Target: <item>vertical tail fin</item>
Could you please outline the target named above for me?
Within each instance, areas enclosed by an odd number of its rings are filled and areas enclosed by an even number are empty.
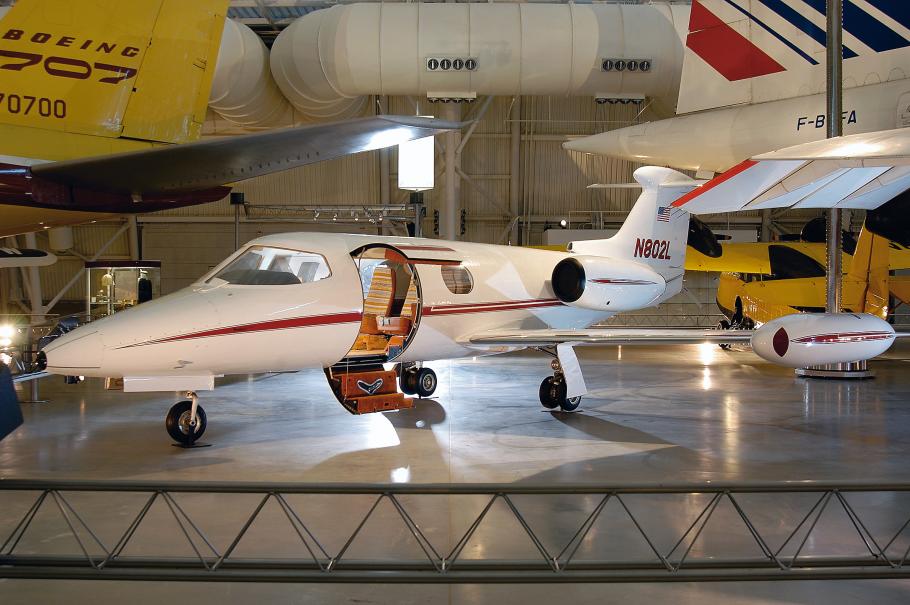
[[[677,114],[735,105],[750,104],[823,93],[825,89],[826,75],[823,57],[826,42],[824,1],[787,2],[778,0],[692,0]],[[910,22],[905,2],[874,2],[844,2],[844,81],[846,87],[860,86],[867,83],[905,78],[910,57],[910,41],[903,35]]]
[[[667,299],[681,290],[689,228],[689,213],[682,209],[670,206],[673,201],[697,186],[698,182],[679,172],[667,168],[648,166],[635,170],[634,177],[643,190],[618,233],[609,239],[572,242],[569,249],[574,252],[634,261],[647,265],[661,275],[668,282],[667,290],[662,298]]]
[[[889,311],[889,240],[873,233],[864,226],[860,233],[849,270],[844,281],[845,306],[857,312],[869,313],[885,319]]]
[[[0,134],[4,141],[4,154],[43,159],[56,159],[116,151],[136,146],[135,141],[177,143],[198,138],[204,118],[227,7],[227,0],[148,0],[75,2],[71,0],[20,0],[0,21],[0,96]],[[131,139],[122,145],[113,141]]]

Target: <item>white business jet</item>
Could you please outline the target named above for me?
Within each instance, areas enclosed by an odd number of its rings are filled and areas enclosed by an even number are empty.
[[[124,391],[186,391],[189,398],[174,405],[165,419],[170,436],[179,443],[192,444],[206,429],[206,418],[195,392],[213,389],[217,376],[322,367],[341,405],[356,414],[410,407],[414,401],[405,395],[431,396],[436,387],[436,375],[423,362],[533,348],[552,354],[554,373],[540,383],[540,402],[549,409],[575,410],[587,389],[573,348],[577,344],[640,344],[750,341],[758,355],[789,366],[866,359],[887,350],[895,336],[890,325],[872,316],[844,315],[777,320],[750,332],[673,329],[589,328],[615,314],[657,305],[681,291],[690,212],[671,204],[697,183],[670,168],[644,167],[634,173],[644,190],[618,234],[609,239],[572,243],[568,252],[424,239],[321,233],[288,233],[255,239],[186,289],[75,329],[49,344],[41,353],[47,371],[55,374],[123,378]]]

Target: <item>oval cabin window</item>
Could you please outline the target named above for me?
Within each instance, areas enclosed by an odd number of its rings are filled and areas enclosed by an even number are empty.
[[[464,266],[458,265],[442,265],[441,270],[442,278],[447,288],[454,294],[467,294],[471,292],[473,288],[473,280],[471,274]]]

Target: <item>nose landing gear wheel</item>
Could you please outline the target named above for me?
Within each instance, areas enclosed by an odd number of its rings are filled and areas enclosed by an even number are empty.
[[[166,429],[171,438],[179,444],[187,446],[191,445],[205,433],[207,423],[205,411],[201,406],[197,406],[197,422],[193,427],[191,413],[192,401],[186,400],[177,403],[171,407],[166,417]]]
[[[581,396],[577,397],[567,398],[567,387],[565,381],[557,378],[553,376],[549,376],[542,381],[539,391],[539,396],[541,404],[548,409],[556,409],[557,407],[567,412],[576,410],[580,406]]]

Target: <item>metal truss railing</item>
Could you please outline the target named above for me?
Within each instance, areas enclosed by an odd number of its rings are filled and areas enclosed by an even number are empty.
[[[12,529],[0,546],[0,578],[366,583],[526,583],[910,578],[910,484],[788,482],[763,484],[565,485],[413,485],[181,483],[0,480],[0,521]],[[402,557],[394,540],[389,540],[387,558],[353,558],[352,549],[371,523],[398,532],[417,544],[421,558]],[[268,525],[270,535],[256,537],[256,544],[267,550],[288,539],[298,547],[295,556],[240,557],[237,550],[271,504],[278,509]],[[646,556],[597,557],[598,547],[613,542],[626,554],[630,536],[638,536]],[[493,558],[492,545],[505,536],[510,543],[527,543],[527,557]],[[754,555],[731,554],[729,537],[740,531],[750,545]],[[350,523],[335,547],[328,545],[323,536],[340,518]],[[58,541],[41,536],[44,525],[58,539],[63,525],[73,551],[60,554]],[[304,505],[291,500],[310,496],[338,498],[339,506]],[[469,549],[489,523],[494,525],[500,536]],[[138,544],[150,538],[167,552],[149,554]],[[627,533],[603,530],[602,522],[625,522]],[[175,531],[169,531],[151,513],[158,505]],[[364,513],[351,514],[353,498],[367,501]],[[204,512],[192,512],[190,498],[204,498]],[[226,511],[243,512],[232,524],[222,517]],[[453,515],[466,521],[461,530],[450,528]],[[465,501],[455,506],[455,498],[465,498],[477,506],[469,515]],[[567,524],[562,516],[571,508],[579,521]],[[128,515],[122,498],[130,496],[136,506]],[[211,534],[202,530],[207,519],[220,527]],[[832,526],[827,516],[838,511],[843,522]],[[53,553],[40,552],[49,541],[58,544]],[[29,503],[21,517],[13,512],[17,504]],[[377,511],[384,502],[391,506],[383,518]],[[430,514],[429,530],[416,521]],[[512,522],[515,530],[502,534],[505,523]],[[555,525],[565,530],[563,536],[552,535]],[[447,497],[448,506],[439,507],[439,496]],[[330,521],[313,521],[316,511]],[[656,516],[653,505],[664,498]],[[492,511],[498,506],[500,517],[495,521]],[[440,540],[439,527],[449,527]],[[137,547],[143,554],[127,553]]]

